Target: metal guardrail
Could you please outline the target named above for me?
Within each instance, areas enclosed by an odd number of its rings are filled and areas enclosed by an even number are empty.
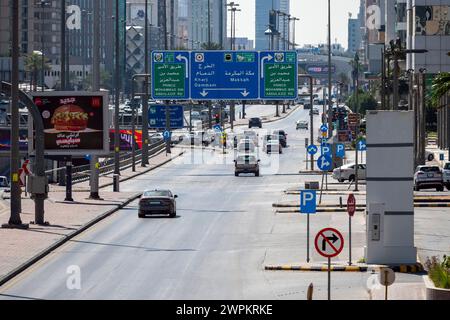
[[[86,181],[90,179],[90,164],[86,165],[78,166],[72,168],[72,180],[73,184],[80,183]],[[114,172],[114,159],[112,158],[100,163],[99,174],[101,176],[105,176],[113,172]],[[132,165],[132,152],[127,152],[120,155],[119,159],[120,165],[120,169],[123,170],[130,168]],[[149,145],[149,156],[152,156],[165,149],[165,142],[163,140]],[[66,172],[66,167],[62,167],[46,171],[46,175],[52,175],[55,171],[65,176]],[[140,150],[136,152],[136,162],[139,162],[142,156],[142,151]]]

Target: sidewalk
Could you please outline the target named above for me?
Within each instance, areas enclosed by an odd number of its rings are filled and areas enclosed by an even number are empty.
[[[112,184],[112,174],[100,177],[100,195],[104,200],[89,200],[89,181],[74,185],[73,192],[74,203],[64,202],[65,194],[65,188],[53,184],[50,188],[49,198],[45,203],[45,221],[49,222],[50,226],[41,226],[30,224],[28,230],[10,229],[0,229],[0,283],[7,274],[23,266],[33,258],[45,252],[48,248],[72,237],[85,227],[106,217],[139,197],[140,193],[121,192],[115,193],[106,188]],[[138,163],[134,174],[130,168],[121,172],[121,182],[157,168],[183,153],[174,147],[172,155],[166,156],[164,151],[149,160],[150,165],[143,169]],[[23,197],[21,218],[23,223],[29,223],[34,220],[34,203],[31,199]],[[7,223],[9,218],[9,201],[0,200],[0,224]]]

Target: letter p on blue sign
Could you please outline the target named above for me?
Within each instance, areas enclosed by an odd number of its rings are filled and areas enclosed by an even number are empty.
[[[316,212],[316,191],[314,190],[302,190],[304,191],[300,191],[300,212],[304,214],[315,214]]]

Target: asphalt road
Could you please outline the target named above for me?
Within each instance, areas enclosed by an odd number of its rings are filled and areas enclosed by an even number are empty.
[[[298,214],[275,214],[271,204],[282,198],[283,191],[290,187],[297,186],[307,178],[297,175],[305,157],[304,138],[309,136],[308,131],[295,131],[295,121],[309,118],[308,111],[299,109],[287,118],[264,126],[263,130],[284,128],[288,133],[288,147],[282,155],[261,156],[262,176],[258,178],[251,176],[234,177],[232,151],[226,155],[209,150],[190,152],[161,168],[122,184],[122,191],[138,191],[155,188],[170,188],[177,196],[177,219],[157,218],[137,219],[137,201],[105,220],[60,248],[0,289],[0,298],[9,299],[239,299],[305,299],[308,285],[314,282],[316,299],[326,299],[326,273],[309,273],[264,271],[264,265],[306,261],[306,217]],[[368,299],[367,282],[371,275],[366,273],[332,273],[332,299]],[[339,227],[346,236],[347,215],[326,213],[311,217],[311,241],[319,229],[331,226]],[[362,257],[364,240],[364,214],[354,217],[353,238],[355,259]],[[66,285],[72,278],[68,272],[74,267],[80,270],[81,289],[71,289]],[[322,262],[322,258],[315,254],[311,244],[311,261]],[[403,281],[414,281],[406,275]],[[343,253],[341,259],[345,261],[347,253]]]

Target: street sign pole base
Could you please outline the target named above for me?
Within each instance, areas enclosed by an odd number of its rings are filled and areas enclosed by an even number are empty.
[[[7,223],[9,224],[2,224],[2,228],[5,229],[20,229],[24,230],[29,229],[29,224],[22,224],[24,223],[18,224],[13,224]]]
[[[45,226],[49,226],[51,225],[50,222],[46,221],[42,223],[36,223],[35,221],[31,221],[30,224],[34,225]]]
[[[93,200],[104,200],[104,199],[100,197],[98,192],[95,192],[91,193],[88,199]]]

